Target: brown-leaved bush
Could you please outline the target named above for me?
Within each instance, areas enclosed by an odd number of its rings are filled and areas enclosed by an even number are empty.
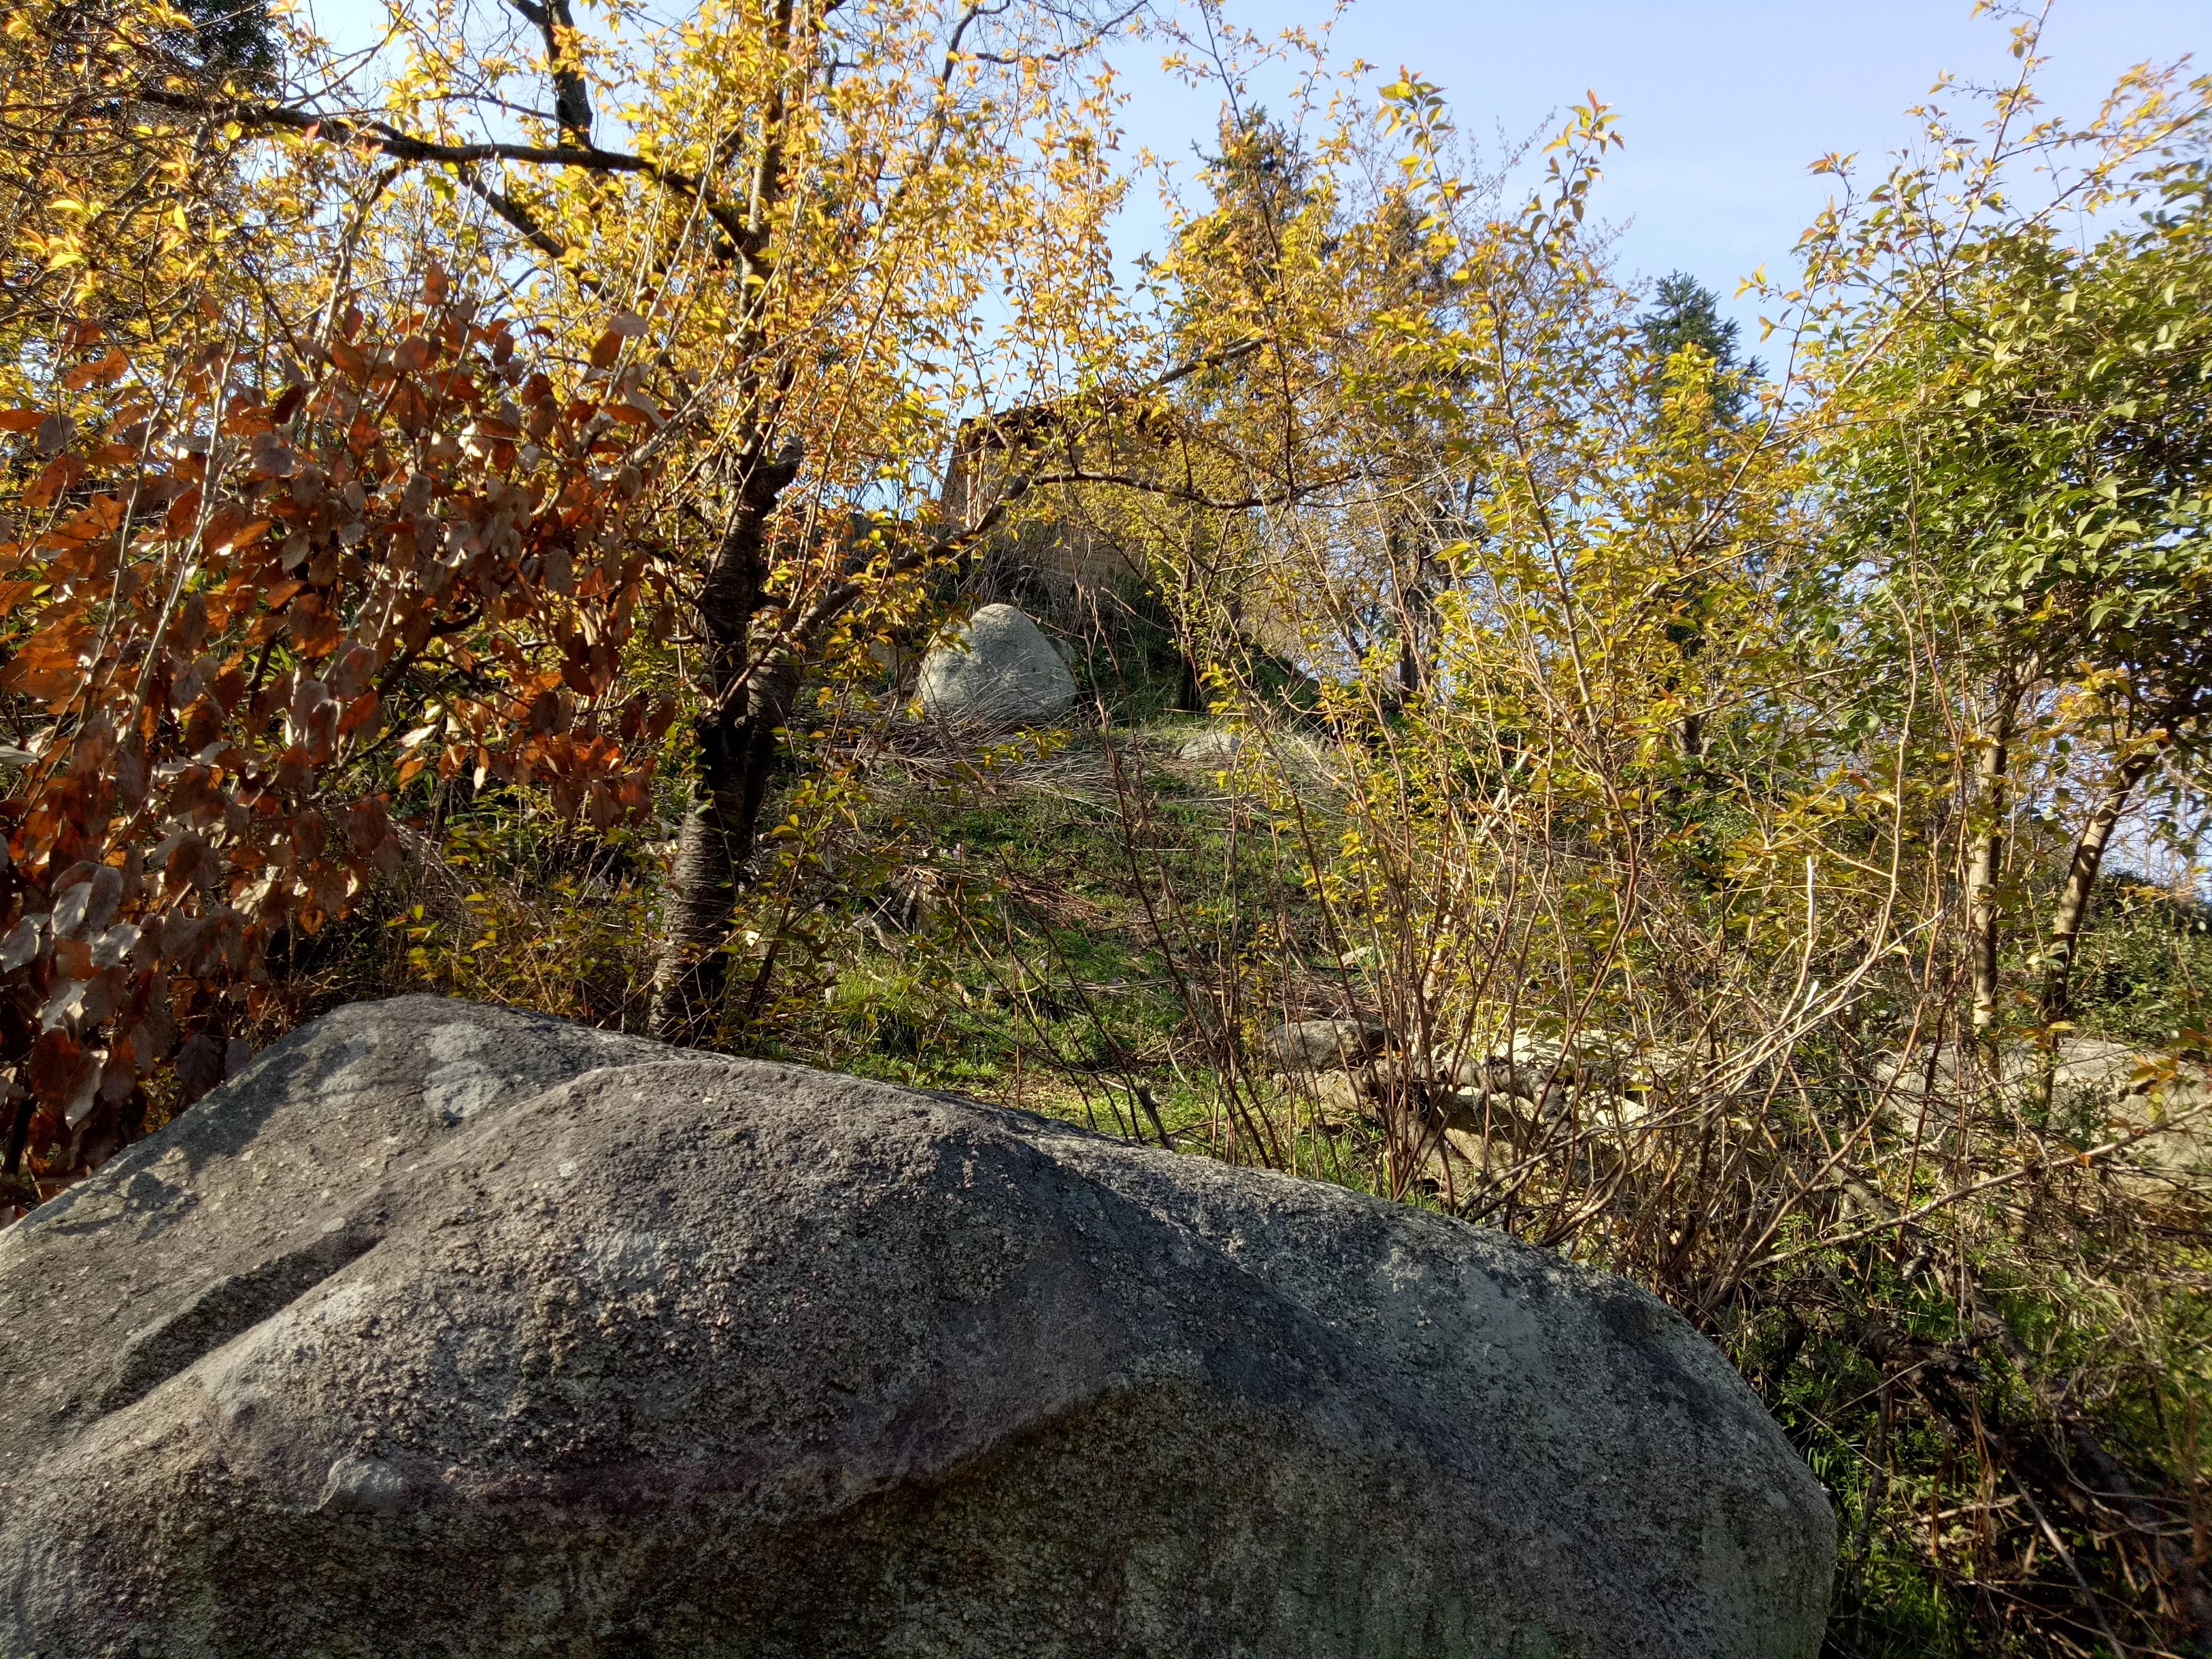
[[[4,481],[20,518],[0,533],[0,608],[8,620],[0,682],[21,746],[0,812],[0,1078],[6,1090],[6,1170],[21,1200],[93,1164],[143,1124],[149,1081],[169,1063],[178,1098],[191,1099],[240,1063],[243,1029],[268,994],[271,945],[318,931],[403,858],[391,803],[418,775],[542,787],[556,807],[607,827],[645,805],[653,744],[675,711],[616,692],[618,656],[635,622],[648,557],[624,535],[651,469],[651,434],[664,420],[622,358],[635,322],[617,318],[580,368],[557,385],[504,319],[487,314],[433,269],[416,304],[368,317],[349,304],[320,344],[252,356],[218,343],[164,361],[138,360],[85,325],[64,339],[47,405],[0,412],[13,449]]]

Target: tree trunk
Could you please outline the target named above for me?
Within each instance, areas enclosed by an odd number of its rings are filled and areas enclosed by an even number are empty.
[[[2143,750],[2120,764],[2077,840],[2053,919],[2039,1012],[2045,1024],[2064,1018],[2069,1006],[2071,971],[2087,909],[2111,839],[2137,784],[2155,762],[2156,750]]]
[[[1431,622],[1430,597],[1423,583],[1424,561],[1420,552],[1410,550],[1411,541],[1402,515],[1392,514],[1386,527],[1386,546],[1397,603],[1395,623],[1399,651],[1397,691],[1391,702],[1399,708],[1425,691],[1429,677],[1426,657]]]
[[[694,800],[682,824],[670,882],[663,942],[654,976],[653,1033],[662,1040],[698,1046],[712,1040],[730,968],[727,945],[738,895],[754,853],[758,821],[775,764],[781,732],[788,718],[798,686],[798,664],[787,659],[769,667],[750,689],[744,717],[734,721],[703,717],[698,726],[700,752]]]
[[[1399,696],[1401,702],[1417,696],[1424,688],[1425,677],[1420,653],[1421,646],[1417,633],[1410,628],[1401,635],[1399,671],[1400,688]]]
[[[763,600],[768,572],[766,525],[778,498],[798,469],[796,457],[757,462],[702,590],[698,617],[706,646],[698,689],[707,705],[696,724],[696,774],[670,879],[663,939],[654,975],[651,1026],[661,1040],[697,1045],[712,1038],[729,971],[728,937],[738,894],[753,854],[757,824],[775,765],[779,739],[797,695],[800,663],[789,653],[756,665],[750,652],[751,623]]]
[[[1994,726],[1977,766],[1978,805],[1986,816],[1986,824],[1973,847],[1967,878],[1967,894],[1973,1029],[1978,1037],[1994,1038],[1999,990],[1998,965],[2002,918],[1997,884],[2002,864],[2009,745],[2017,694],[2008,690],[2002,695]]]
[[[1701,771],[1705,748],[1703,730],[1702,714],[1692,712],[1685,715],[1680,728],[1680,739],[1682,756],[1692,772]]]

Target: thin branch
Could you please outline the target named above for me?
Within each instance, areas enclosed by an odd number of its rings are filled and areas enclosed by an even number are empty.
[[[137,101],[255,130],[294,131],[317,142],[360,147],[401,161],[462,166],[493,161],[575,167],[600,173],[634,174],[662,184],[698,202],[740,251],[747,251],[756,240],[739,207],[714,195],[699,178],[627,153],[585,143],[536,145],[495,142],[452,143],[421,138],[378,119],[332,115],[254,100],[212,97],[163,88],[142,88],[131,94]]]

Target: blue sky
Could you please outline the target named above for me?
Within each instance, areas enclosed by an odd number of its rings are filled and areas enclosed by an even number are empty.
[[[1407,64],[1444,88],[1462,130],[1485,142],[1548,132],[1592,89],[1617,112],[1628,144],[1608,157],[1596,211],[1623,228],[1618,252],[1625,270],[1654,275],[1686,269],[1726,297],[1759,265],[1786,276],[1796,238],[1827,198],[1832,181],[1808,174],[1808,164],[1827,151],[1857,152],[1869,161],[1912,140],[1916,125],[1905,114],[1946,70],[1967,82],[1997,82],[2013,70],[2005,23],[1973,15],[1971,0],[1359,0],[1334,27],[1337,52],[1368,59],[1389,74]],[[2196,57],[2197,72],[2212,72],[2212,0],[2057,0],[2044,37],[2045,105],[2062,114],[2092,112],[2120,72],[2141,61]],[[1183,157],[1211,135],[1217,99],[1181,88],[1132,54],[1124,63],[1133,99],[1127,119],[1130,142]],[[1229,14],[1260,33],[1323,21],[1324,4],[1227,3]],[[1133,212],[1124,235],[1141,244],[1151,216]],[[1749,323],[1757,307],[1747,299],[1733,307]]]

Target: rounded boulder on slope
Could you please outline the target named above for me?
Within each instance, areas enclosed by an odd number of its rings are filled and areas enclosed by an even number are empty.
[[[932,647],[920,670],[917,695],[925,715],[951,724],[1005,728],[1047,723],[1066,714],[1075,700],[1076,686],[1069,667],[1050,640],[1024,612],[1009,604],[981,606],[957,634]]]

